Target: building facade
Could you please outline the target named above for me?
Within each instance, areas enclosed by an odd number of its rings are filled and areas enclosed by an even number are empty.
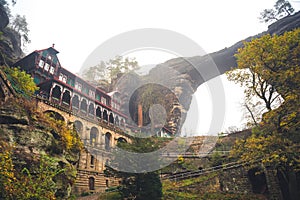
[[[39,88],[37,95],[37,105],[42,112],[49,113],[53,116],[58,119],[74,125],[82,140],[85,148],[80,154],[80,160],[76,167],[78,171],[75,185],[73,189],[75,193],[80,194],[84,192],[101,192],[109,187],[119,185],[118,180],[113,178],[109,178],[104,175],[105,164],[110,158],[110,149],[116,146],[117,142],[130,142],[130,136],[125,134],[127,116],[120,112],[120,108],[121,104],[120,100],[121,94],[114,92],[109,94],[100,89],[90,84],[86,81],[62,67],[57,56],[58,52],[53,46],[46,49],[35,51],[18,61],[15,65],[30,74]]]

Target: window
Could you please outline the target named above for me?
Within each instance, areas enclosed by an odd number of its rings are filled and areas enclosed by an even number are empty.
[[[68,84],[69,85],[73,87],[74,87],[74,83],[73,79],[71,79],[69,78],[67,82]]]
[[[93,98],[95,97],[95,92],[91,90],[89,92],[89,96]]]
[[[98,94],[96,94],[96,100],[100,101],[100,95]]]
[[[103,97],[101,99],[101,103],[105,105],[107,104],[107,99]]]
[[[64,74],[60,73],[59,78],[60,81],[62,81],[63,77],[63,75]]]
[[[83,92],[88,95],[89,93],[89,89],[87,88],[85,88],[84,87]]]
[[[39,62],[39,67],[43,68],[44,66],[44,62],[45,61],[41,60]]]
[[[90,164],[92,166],[94,166],[95,160],[93,155],[91,155],[91,159]]]
[[[52,74],[54,74],[55,68],[52,66],[51,65],[50,72]]]
[[[67,76],[61,73],[60,72],[59,79],[59,80],[65,83],[67,82]]]
[[[48,63],[46,63],[44,68],[47,72],[49,70],[50,66]]]
[[[67,76],[65,75],[63,75],[62,82],[66,83],[67,81]]]
[[[48,57],[48,60],[51,60],[52,58],[50,54]]]
[[[82,88],[82,85],[80,83],[76,82],[75,85],[75,89],[79,90],[80,92]]]

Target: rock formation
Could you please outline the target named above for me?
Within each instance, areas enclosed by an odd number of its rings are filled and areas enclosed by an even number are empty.
[[[17,32],[13,30],[6,26],[9,24],[9,19],[7,15],[4,7],[0,5],[0,65],[11,65],[14,63],[23,56],[23,52],[21,48],[21,37]]]
[[[166,61],[165,63],[159,64],[150,71],[149,74],[141,77],[132,75],[124,75],[114,87],[120,92],[127,95],[127,99],[125,96],[124,102],[129,102],[129,100],[134,91],[143,85],[150,83],[156,83],[169,88],[177,97],[179,99],[180,105],[174,104],[172,109],[168,109],[171,113],[167,120],[167,127],[175,133],[180,130],[180,125],[178,125],[179,120],[182,124],[185,120],[186,114],[191,104],[192,96],[198,87],[205,82],[224,73],[232,68],[237,66],[234,54],[236,54],[238,49],[242,47],[244,41],[250,41],[254,38],[258,38],[266,34],[277,34],[279,35],[287,31],[290,31],[296,28],[300,27],[300,12],[298,12],[293,15],[286,17],[277,21],[268,27],[267,31],[254,36],[249,37],[242,41],[240,41],[228,48],[225,48],[219,51],[202,56],[189,57],[185,58],[177,58]],[[128,110],[128,104],[123,105],[123,111],[129,115]],[[172,113],[180,108],[181,115],[175,115]]]

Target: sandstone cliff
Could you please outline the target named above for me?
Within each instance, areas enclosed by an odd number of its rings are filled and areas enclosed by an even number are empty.
[[[175,133],[180,129],[179,120],[182,124],[185,120],[186,114],[189,109],[192,98],[192,96],[198,87],[205,82],[231,69],[236,67],[236,60],[234,56],[239,48],[243,47],[243,42],[252,40],[266,34],[277,34],[279,35],[287,31],[300,27],[300,12],[298,12],[293,15],[283,18],[269,26],[267,31],[247,38],[244,40],[238,42],[230,47],[207,55],[183,58],[177,58],[166,61],[165,63],[159,64],[150,71],[149,74],[142,77],[131,75],[124,75],[119,83],[114,87],[122,93],[127,95],[124,100],[125,102],[129,102],[130,98],[130,91],[135,90],[136,85],[140,84],[157,83],[161,85],[169,87],[177,97],[181,105],[176,104],[178,103],[171,104],[172,108],[170,109],[165,108],[168,112],[167,127]],[[128,110],[128,106],[126,103],[123,107],[123,111],[129,115]],[[173,114],[178,113],[178,109],[180,109],[181,114]],[[170,106],[170,104],[165,106]]]
[[[11,65],[14,63],[23,56],[23,52],[21,48],[21,38],[19,34],[13,30],[6,26],[9,24],[9,19],[6,13],[5,8],[0,5],[0,66],[3,65]]]

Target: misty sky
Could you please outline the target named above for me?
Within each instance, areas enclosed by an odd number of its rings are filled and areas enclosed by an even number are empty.
[[[194,41],[203,48],[205,52],[210,53],[230,46],[247,37],[267,30],[267,25],[259,22],[258,17],[260,12],[266,8],[272,8],[276,0],[226,0],[195,0],[183,1],[165,0],[161,1],[155,0],[148,1],[134,0],[119,1],[115,0],[106,1],[92,0],[80,1],[62,0],[18,0],[16,6],[11,10],[27,17],[30,31],[29,36],[32,42],[28,45],[26,53],[49,47],[54,43],[56,49],[60,52],[58,56],[63,67],[74,73],[79,72],[85,60],[92,51],[108,39],[124,32],[142,28],[158,28],[171,30],[184,35]],[[222,130],[226,130],[229,126],[240,126],[242,114],[240,106],[243,96],[240,88],[222,77],[223,84],[226,96],[226,118]],[[211,92],[206,85],[201,85],[196,94],[200,117],[200,125],[198,129],[191,131],[197,134],[208,132],[210,121],[216,113],[211,113]],[[144,65],[161,63],[175,56],[158,50],[150,51],[137,50],[129,55],[136,57],[140,64]],[[290,1],[297,11],[300,7],[299,1]]]

